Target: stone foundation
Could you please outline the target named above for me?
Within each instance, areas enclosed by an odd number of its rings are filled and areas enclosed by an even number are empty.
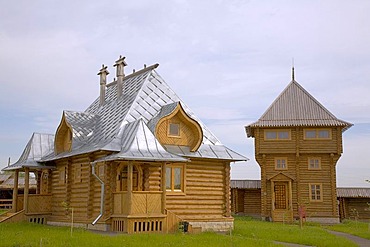
[[[201,228],[202,233],[203,232],[208,231],[223,232],[227,232],[234,229],[234,223],[233,221],[219,222],[205,222],[189,221],[189,224],[194,228]]]
[[[98,223],[94,225],[90,224],[78,223],[73,223],[73,227],[78,228],[82,228],[91,230],[106,231],[110,231],[110,225],[106,224],[100,224]],[[47,225],[58,226],[65,226],[70,227],[72,223],[68,222],[63,222],[49,221],[48,220]]]

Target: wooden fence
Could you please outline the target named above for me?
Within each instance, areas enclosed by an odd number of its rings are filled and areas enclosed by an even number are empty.
[[[0,208],[3,209],[11,209],[12,207],[12,199],[0,199]]]

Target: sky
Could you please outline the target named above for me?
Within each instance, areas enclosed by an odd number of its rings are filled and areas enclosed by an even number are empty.
[[[157,1],[54,1],[24,0],[12,1],[0,0],[0,169],[18,159],[33,132],[54,134],[61,118],[63,110],[84,111],[99,94],[99,78],[97,74],[102,64],[106,64],[111,73],[107,80],[112,81],[115,72],[113,65],[120,55],[125,56],[128,65],[125,69],[126,74],[152,64],[159,63],[157,71],[179,96],[226,146],[248,157],[249,161],[232,164],[232,179],[260,179],[260,169],[254,158],[254,140],[246,137],[244,126],[256,121],[290,82],[292,62],[294,57],[295,79],[322,104],[338,118],[355,124],[343,136],[344,152],[337,165],[337,187],[370,187],[366,180],[370,178],[370,106],[370,1],[351,0],[263,1],[222,0],[204,1],[189,0]]]

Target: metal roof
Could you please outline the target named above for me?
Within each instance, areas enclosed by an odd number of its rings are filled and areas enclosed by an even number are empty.
[[[158,161],[164,161],[185,162],[188,160],[181,157],[170,153],[165,150],[146,125],[142,119],[126,124],[125,128],[122,134],[123,139],[120,139],[121,143],[117,144],[122,147],[122,151],[102,158],[96,161],[123,160],[135,160]]]
[[[337,188],[337,197],[352,198],[370,198],[370,188]]]
[[[217,159],[233,161],[248,161],[249,159],[232,150],[221,144],[216,145],[202,144],[198,149],[197,151],[193,152],[191,152],[189,147],[185,146],[169,145],[165,145],[166,149],[170,152],[178,155],[190,158],[193,157],[197,157],[211,159]]]
[[[223,146],[210,130],[205,126],[157,73],[154,69],[158,67],[158,63],[126,76],[123,81],[122,95],[118,97],[117,86],[117,80],[107,85],[104,104],[101,105],[99,96],[84,112],[64,111],[63,116],[73,134],[71,151],[55,154],[52,148],[37,161],[45,162],[101,150],[107,151],[118,152],[105,158],[104,160],[119,159],[132,159],[166,160],[186,161],[180,156],[189,157],[197,157],[232,160],[231,161],[247,160],[247,158]],[[199,123],[202,129],[203,135],[202,145],[197,152],[177,152],[170,154],[171,150],[162,147],[152,132],[159,119],[173,110],[178,104],[182,106],[187,115]]]
[[[343,127],[343,131],[351,127],[352,124],[336,118],[335,116],[320,103],[297,82],[293,79],[289,84],[270,106],[258,121],[246,126],[248,137],[253,136],[251,129],[255,127],[281,127],[304,126],[310,127],[319,126],[336,126]]]
[[[12,189],[14,186],[14,179],[15,178],[11,177],[5,181],[1,184],[0,185],[0,189]],[[37,182],[35,178],[30,176],[29,179],[29,188],[31,188],[33,189],[37,187]],[[18,180],[18,188],[24,188],[25,184],[25,178],[23,177],[19,177]]]
[[[21,169],[27,167],[31,169],[46,168],[53,168],[51,167],[47,167],[39,163],[42,157],[54,150],[54,135],[48,134],[37,133],[33,133],[23,152],[18,161],[13,164],[2,169],[5,171]]]
[[[260,189],[261,187],[261,180],[231,180],[230,186],[232,187],[230,188],[245,189]]]

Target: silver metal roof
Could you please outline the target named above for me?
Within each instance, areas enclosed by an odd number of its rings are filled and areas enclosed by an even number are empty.
[[[350,128],[352,124],[336,118],[334,115],[321,104],[298,83],[294,79],[275,100],[258,121],[246,126],[247,133],[249,137],[252,136],[252,132],[251,128],[258,127],[280,127],[303,126],[311,127],[318,126],[336,126],[343,127],[343,130]]]
[[[108,84],[106,90],[105,101],[102,106],[98,97],[84,112],[64,111],[63,116],[73,132],[72,151],[55,154],[52,149],[45,153],[39,161],[44,162],[51,161],[76,155],[101,150],[118,152],[102,159],[104,160],[123,159],[136,160],[140,159],[149,160],[186,161],[187,159],[179,156],[190,157],[197,157],[223,159],[232,161],[247,160],[247,158],[225,147],[213,134],[195,115],[189,108],[154,70],[159,65],[156,64],[125,77],[123,81],[122,94],[119,98],[117,91],[117,81]],[[185,112],[201,126],[203,133],[202,145],[197,152],[184,151],[172,153],[170,149],[163,148],[153,134],[155,126],[159,119],[167,114],[171,113],[178,104],[182,106]],[[185,148],[180,146],[177,151]]]
[[[352,198],[370,198],[370,188],[337,188],[337,197]]]
[[[126,160],[135,160],[158,161],[164,161],[185,162],[188,160],[181,157],[170,153],[165,150],[146,125],[142,119],[139,120],[126,124],[121,137],[124,137],[116,144],[122,148],[120,152],[102,158],[96,161]]]
[[[10,178],[9,178],[1,184],[0,183],[0,188],[3,189],[10,189],[14,188],[14,179],[12,175]],[[37,186],[37,182],[35,178],[30,176],[29,179],[29,188],[35,189]],[[24,188],[25,184],[25,178],[23,177],[19,177],[18,180],[18,188]]]
[[[33,133],[32,137],[31,137],[18,161],[11,165],[1,169],[5,171],[21,169],[27,167],[31,169],[47,168],[51,168],[53,167],[43,165],[39,162],[42,157],[54,150],[54,135],[48,134],[37,133]]]
[[[232,187],[230,188],[243,189],[260,189],[261,187],[261,181],[259,180],[231,180],[230,186]]]
[[[178,155],[190,158],[194,157],[212,159],[217,159],[233,161],[248,161],[249,159],[242,155],[232,150],[221,144],[216,145],[202,144],[198,149],[197,151],[193,152],[191,152],[189,147],[183,146],[169,145],[165,145],[166,149],[170,152]]]

